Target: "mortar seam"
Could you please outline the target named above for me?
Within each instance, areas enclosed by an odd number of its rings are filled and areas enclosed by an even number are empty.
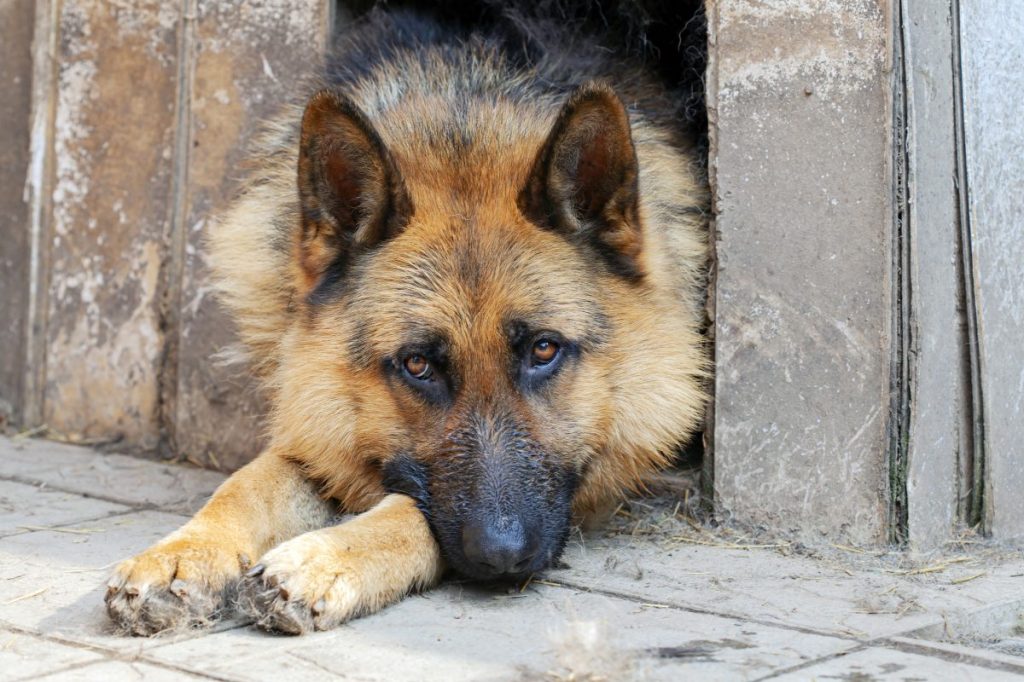
[[[12,537],[18,537],[33,533],[65,529],[78,524],[95,522],[130,514],[137,513],[137,510],[129,508],[130,509],[119,510],[96,516],[89,517],[72,521],[29,528],[25,526],[17,526],[23,529],[12,532],[0,532],[0,540]]]
[[[192,513],[185,513],[172,509],[177,505],[187,503],[193,498],[185,498],[164,504],[148,503],[141,503],[93,493],[89,493],[53,484],[48,481],[23,477],[18,475],[0,474],[0,481],[12,482],[36,487],[43,486],[51,490],[76,495],[83,498],[104,501],[130,507],[132,511],[157,511],[191,518]]]
[[[643,598],[609,589],[588,587],[567,581],[547,578],[544,581],[554,586],[617,598],[640,604],[658,603],[677,610],[713,616],[762,626],[859,643],[867,643],[875,640],[873,638],[861,639],[851,635],[819,630],[810,627],[748,617],[733,612],[719,611],[693,605],[682,604],[668,600],[660,599],[653,602],[648,598]]]
[[[816,665],[840,658],[855,653],[869,649],[870,645],[866,643],[862,643],[857,646],[839,652],[835,652],[791,666],[775,670],[763,676],[754,679],[752,682],[759,682],[780,677],[780,676],[807,669]]]
[[[235,682],[234,678],[225,677],[156,659],[142,651],[135,653],[125,653],[105,645],[51,635],[13,624],[9,622],[0,621],[0,629],[42,641],[61,645],[78,650],[89,651],[101,655],[103,659],[69,666],[65,669],[83,668],[107,662],[121,662],[125,663],[140,662],[176,672],[182,672],[222,682]],[[180,642],[197,640],[208,635],[200,632],[197,636],[184,639]],[[49,675],[60,670],[42,673],[39,675]],[[31,676],[23,679],[32,679],[38,676]],[[236,628],[229,628],[225,631]]]
[[[1019,665],[1003,661],[992,660],[980,655],[956,653],[928,646],[928,640],[923,640],[921,645],[894,640],[891,636],[880,640],[879,644],[887,648],[943,660],[959,663],[964,663],[978,667],[1015,673],[1024,675],[1024,661]]]

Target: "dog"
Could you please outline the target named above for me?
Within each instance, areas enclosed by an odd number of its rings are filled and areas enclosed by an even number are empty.
[[[517,22],[495,29],[456,29],[414,14],[375,11],[341,38],[304,98],[268,126],[240,196],[209,232],[209,252],[221,301],[232,312],[252,370],[262,377],[271,401],[266,450],[228,479],[192,520],[147,550],[117,566],[106,593],[107,613],[124,632],[141,635],[208,622],[239,607],[263,627],[294,634],[327,629],[435,585],[446,571],[481,580],[519,580],[555,565],[574,525],[598,519],[667,464],[703,423],[709,360],[702,332],[708,249],[708,193],[697,149],[678,124],[678,99],[640,63],[573,34],[555,22]]]

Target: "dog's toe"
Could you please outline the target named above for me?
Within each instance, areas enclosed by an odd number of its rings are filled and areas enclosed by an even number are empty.
[[[139,636],[148,636],[170,630],[209,625],[220,618],[225,602],[224,591],[214,592],[208,588],[176,579],[168,586],[128,584],[122,587],[109,587],[105,600],[108,614],[118,629],[127,634]]]
[[[210,562],[211,554],[208,550],[168,552],[151,550],[119,565],[108,583],[105,597],[106,609],[116,628],[124,634],[147,636],[169,630],[207,626],[222,617],[226,604],[230,603],[239,569],[239,560],[226,560],[221,567]]]
[[[368,610],[370,601],[357,586],[361,584],[358,571],[359,566],[343,554],[323,551],[313,538],[298,538],[275,548],[247,573],[239,588],[238,609],[252,619],[256,625],[264,629],[293,634],[300,634],[332,628]]]
[[[277,575],[266,575],[262,573],[248,576],[240,583],[238,602],[239,610],[254,621],[255,625],[263,629],[290,634],[303,634],[316,630],[313,609],[301,599],[293,599],[292,595]]]

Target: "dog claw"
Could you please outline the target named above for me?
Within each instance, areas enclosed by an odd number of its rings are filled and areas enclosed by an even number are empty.
[[[258,577],[262,575],[266,568],[264,564],[257,564],[246,572],[245,576],[249,578],[254,578]]]

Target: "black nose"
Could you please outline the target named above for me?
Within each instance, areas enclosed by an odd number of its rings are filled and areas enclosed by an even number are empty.
[[[478,519],[467,522],[463,529],[462,539],[464,553],[475,572],[484,577],[493,578],[505,575],[515,575],[525,572],[536,555],[537,543],[524,528],[522,523],[514,517],[502,516],[503,517]]]

